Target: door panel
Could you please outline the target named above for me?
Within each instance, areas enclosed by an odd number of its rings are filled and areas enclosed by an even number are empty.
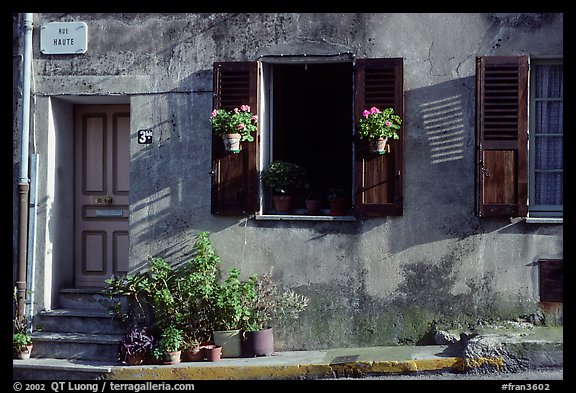
[[[104,285],[104,280],[110,278],[113,274],[120,275],[126,273],[128,266],[129,163],[130,117],[128,105],[77,105],[75,109],[75,283],[76,287],[98,287]]]

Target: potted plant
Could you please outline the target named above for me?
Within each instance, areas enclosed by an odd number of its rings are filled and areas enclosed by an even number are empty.
[[[276,160],[271,163],[268,168],[263,171],[261,175],[263,185],[271,190],[273,194],[273,201],[276,212],[287,212],[291,210],[292,203],[295,195],[303,189],[306,177],[306,172],[300,165],[290,162]]]
[[[154,347],[153,352],[155,358],[163,361],[163,364],[176,364],[180,362],[181,358],[181,348],[183,341],[183,332],[175,326],[169,326],[162,331],[158,344]]]
[[[242,352],[245,357],[264,356],[270,356],[274,351],[274,331],[272,326],[274,322],[282,322],[288,319],[293,319],[298,317],[301,312],[305,310],[308,305],[309,298],[298,294],[292,290],[288,290],[280,292],[272,276],[272,267],[268,272],[256,277],[254,285],[256,296],[252,298],[248,306],[250,311],[249,316],[244,320],[243,331],[243,345]]]
[[[255,295],[254,285],[255,275],[252,275],[248,281],[241,281],[239,277],[240,273],[240,269],[234,268],[230,270],[228,278],[216,286],[212,295],[213,333],[213,341],[215,345],[222,347],[222,357],[239,357],[241,354],[241,327],[246,319],[249,315],[249,310],[248,305]]]
[[[143,363],[147,357],[151,354],[154,347],[154,338],[145,326],[141,328],[134,326],[126,333],[120,342],[118,357],[118,360],[129,365],[138,365]]]
[[[254,139],[252,133],[256,132],[257,128],[258,117],[252,113],[249,105],[243,105],[238,108],[228,111],[224,109],[214,109],[210,116],[210,120],[214,134],[218,136],[222,137],[226,150],[235,153],[239,153],[241,149],[241,142],[245,141],[252,142]]]
[[[337,216],[341,216],[346,215],[350,207],[350,200],[348,194],[341,185],[331,187],[328,191],[328,198],[330,209],[330,215]]]
[[[28,359],[30,358],[33,345],[32,337],[27,328],[27,319],[25,315],[21,315],[18,305],[17,287],[14,287],[13,296],[13,307],[14,311],[13,316],[13,357],[19,359]]]
[[[395,114],[393,108],[386,108],[381,111],[377,107],[373,107],[369,110],[364,110],[361,117],[359,124],[358,134],[361,139],[368,139],[371,146],[371,151],[377,154],[384,154],[390,151],[390,147],[388,143],[388,138],[399,139],[399,135],[397,131],[402,123],[402,119],[399,115]]]
[[[312,215],[316,215],[320,214],[323,206],[324,200],[323,194],[319,188],[307,185],[306,190],[305,204],[306,208],[308,214]]]

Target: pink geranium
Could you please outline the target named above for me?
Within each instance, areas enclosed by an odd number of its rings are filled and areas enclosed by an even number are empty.
[[[251,108],[249,105],[244,104],[231,110],[220,109],[216,109],[211,112],[210,119],[213,131],[216,135],[221,136],[226,134],[239,133],[241,134],[241,140],[252,142],[254,139],[253,134],[257,132],[257,124],[258,116],[250,112]]]

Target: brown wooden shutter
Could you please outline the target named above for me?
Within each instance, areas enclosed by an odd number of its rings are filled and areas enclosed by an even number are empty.
[[[391,58],[389,59],[360,59],[356,61],[355,70],[355,124],[356,130],[363,111],[372,107],[382,108],[391,107],[403,120],[402,127],[399,131],[400,139],[391,141],[391,152],[383,155],[377,155],[370,152],[368,141],[359,139],[356,134],[354,138],[355,148],[355,168],[354,203],[356,214],[360,217],[369,217],[393,215],[401,215],[403,211],[403,152],[404,138],[403,85],[403,58]]]
[[[242,142],[242,149],[240,153],[230,153],[225,151],[221,138],[212,135],[212,181],[211,210],[212,214],[234,215],[252,214],[256,211],[258,182],[256,164],[258,137],[252,142]],[[250,105],[252,113],[257,114],[257,74],[257,62],[215,62],[213,68],[214,98],[213,108],[230,110],[245,105]]]
[[[528,71],[528,56],[491,56],[477,58],[477,164],[478,214],[485,217],[496,216],[525,216],[527,212],[527,91]]]

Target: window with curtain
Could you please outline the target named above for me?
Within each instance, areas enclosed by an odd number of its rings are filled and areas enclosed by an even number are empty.
[[[529,153],[529,215],[533,217],[562,217],[563,209],[563,65],[561,61],[555,60],[533,60],[531,62],[530,83],[530,104]]]

